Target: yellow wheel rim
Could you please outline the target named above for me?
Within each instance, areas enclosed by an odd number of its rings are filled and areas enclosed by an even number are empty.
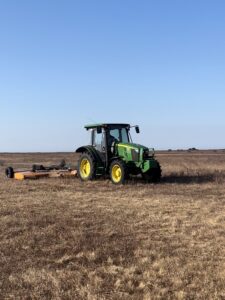
[[[91,165],[88,159],[84,158],[81,162],[80,167],[80,171],[81,177],[85,179],[88,178],[89,174],[90,176],[91,170]]]
[[[112,169],[112,175],[111,173],[113,181],[117,183],[120,182],[120,181],[122,177],[122,171],[120,166],[118,165],[114,165]]]

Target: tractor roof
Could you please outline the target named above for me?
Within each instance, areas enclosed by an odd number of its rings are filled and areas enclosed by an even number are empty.
[[[111,128],[110,127],[114,128],[119,127],[130,127],[130,124],[118,123],[101,123],[97,124],[91,124],[83,126],[88,130],[89,129],[93,129],[99,127],[107,128],[107,127]]]

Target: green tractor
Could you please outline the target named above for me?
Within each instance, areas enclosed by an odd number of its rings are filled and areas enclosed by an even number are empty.
[[[79,147],[76,151],[76,153],[81,153],[78,165],[78,174],[81,180],[85,181],[94,179],[102,176],[109,175],[113,184],[123,184],[130,175],[137,175],[141,174],[145,180],[153,182],[159,182],[161,178],[161,168],[159,162],[154,157],[154,150],[138,144],[133,143],[130,134],[130,128],[135,127],[136,133],[140,132],[138,126],[132,126],[128,124],[97,124],[93,125],[88,125],[84,127],[91,132],[91,145]]]

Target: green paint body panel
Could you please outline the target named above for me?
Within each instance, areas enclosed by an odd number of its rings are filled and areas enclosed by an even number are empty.
[[[158,162],[154,159],[150,158],[152,159],[145,160],[142,164],[142,168],[141,168],[143,173],[145,173],[149,171],[149,170],[153,168],[157,168],[158,166]]]
[[[131,170],[133,168],[138,168],[143,173],[147,172],[152,168],[156,168],[158,167],[158,163],[154,157],[155,156],[144,157],[144,152],[148,152],[149,150],[148,148],[142,145],[133,143],[118,143],[116,146],[116,155],[117,155],[129,165],[131,166]]]

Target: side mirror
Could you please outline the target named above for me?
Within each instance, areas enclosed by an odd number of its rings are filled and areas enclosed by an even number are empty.
[[[101,134],[102,132],[102,127],[98,126],[97,129],[97,134]]]
[[[139,134],[140,132],[139,126],[135,126],[136,133]]]

